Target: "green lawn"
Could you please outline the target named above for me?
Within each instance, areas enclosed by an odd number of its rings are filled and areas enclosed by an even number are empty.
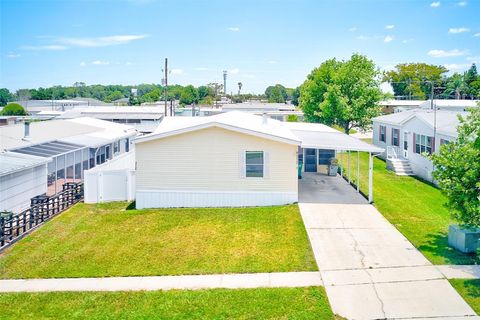
[[[374,162],[373,194],[375,207],[402,233],[434,264],[471,264],[480,263],[480,259],[474,255],[466,255],[454,250],[447,245],[447,233],[449,224],[453,223],[447,209],[443,206],[446,200],[441,191],[430,184],[416,178],[407,176],[399,176],[386,169],[386,163],[375,157]],[[368,192],[368,154],[360,153],[360,188],[366,195]],[[356,184],[357,168],[357,154],[352,152],[350,162],[351,178]],[[347,154],[340,154],[339,158],[345,169],[344,175],[348,176]]]
[[[117,292],[103,293],[67,293],[63,292],[51,293],[24,293],[0,294],[0,319],[334,319],[324,289],[316,287],[309,288],[274,288],[231,290],[223,289],[192,291]]]
[[[127,202],[95,205],[78,204],[49,222],[17,243],[0,256],[0,278],[102,277],[109,276],[162,275],[230,273],[249,272],[276,272],[317,270],[315,261],[297,205],[250,208],[161,209],[139,210],[126,210]]]
[[[478,279],[474,280],[454,279],[449,281],[452,285],[465,300],[472,308],[476,313],[480,313],[480,280]]]

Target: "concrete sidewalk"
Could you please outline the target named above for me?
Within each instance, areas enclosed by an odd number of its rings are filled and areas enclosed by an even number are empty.
[[[6,280],[0,280],[0,292],[41,292],[64,291],[126,291],[187,289],[189,290],[204,289],[227,288],[233,289],[246,288],[265,288],[321,286],[322,282],[319,272],[286,272],[282,273],[268,273],[234,274],[192,275],[168,276],[121,277],[95,278],[81,278]]]
[[[434,266],[397,230],[370,204],[347,204],[299,203],[300,209],[333,312],[348,319],[402,319],[437,318],[474,319],[476,315],[446,279],[446,273],[452,276],[469,274],[473,277],[476,271],[448,266]]]

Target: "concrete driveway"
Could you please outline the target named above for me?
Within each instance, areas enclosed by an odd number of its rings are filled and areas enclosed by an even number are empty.
[[[334,312],[349,319],[406,319],[437,318],[474,319],[476,314],[453,288],[438,269],[429,262],[408,240],[381,215],[375,207],[358,198],[359,194],[340,177],[317,177],[313,182],[306,179],[299,184],[300,210],[328,296]],[[325,189],[331,187],[330,191]]]

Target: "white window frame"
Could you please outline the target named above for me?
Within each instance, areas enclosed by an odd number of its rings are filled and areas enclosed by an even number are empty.
[[[257,151],[251,150],[247,151],[245,151],[245,161],[244,166],[245,164],[244,171],[245,169],[244,174],[245,178],[252,179],[261,179],[265,178],[265,152],[260,150],[255,150]],[[261,153],[262,155],[262,164],[248,164],[247,154],[249,153]],[[261,175],[262,176],[249,176],[248,173],[248,167],[251,166],[262,166]]]
[[[420,154],[426,153],[430,155],[432,154],[433,150],[433,138],[429,136],[419,134],[415,134],[415,144],[414,149],[415,147],[415,153]],[[418,151],[417,149],[417,145],[419,146]],[[430,139],[430,144],[429,142]]]
[[[386,143],[386,126],[382,125],[380,125],[379,128],[379,141],[382,142]]]

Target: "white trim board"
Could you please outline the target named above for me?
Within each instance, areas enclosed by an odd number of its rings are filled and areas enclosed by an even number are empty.
[[[270,192],[248,191],[214,191],[192,190],[183,190],[179,191],[171,190],[136,190],[136,209],[151,208],[197,207],[239,207],[260,206],[283,205],[298,202],[298,192]]]

